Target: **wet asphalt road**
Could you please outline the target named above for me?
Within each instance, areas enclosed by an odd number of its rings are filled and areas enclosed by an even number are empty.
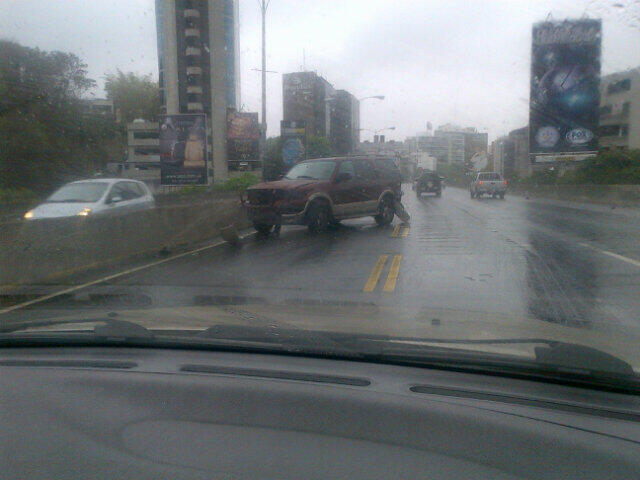
[[[486,198],[471,200],[466,190],[448,187],[440,198],[428,196],[419,197],[405,184],[404,205],[413,218],[409,227],[402,226],[397,218],[390,227],[378,227],[371,218],[348,221],[328,232],[312,235],[304,227],[283,227],[279,236],[246,239],[242,250],[226,247],[209,250],[175,260],[79,291],[74,297],[30,307],[27,312],[40,316],[52,308],[75,306],[92,309],[89,299],[110,298],[110,304],[95,307],[114,309],[148,305],[157,308],[260,301],[279,304],[334,305],[376,304],[381,306],[464,310],[538,319],[571,326],[639,328],[640,296],[640,212],[603,207],[588,207],[559,202],[532,200],[510,195],[504,200]],[[16,311],[10,317],[25,315],[25,311]]]

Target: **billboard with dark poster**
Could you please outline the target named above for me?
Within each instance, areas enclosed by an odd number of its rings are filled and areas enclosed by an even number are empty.
[[[159,133],[161,180],[161,185],[173,186],[180,185],[206,185],[208,182],[206,161],[207,155],[206,114],[177,114],[173,115],[159,115]]]
[[[298,162],[306,159],[306,127],[305,122],[285,121],[281,121],[282,156],[285,171],[289,169]]]
[[[541,162],[553,157],[597,152],[598,144],[600,57],[601,49],[601,21],[597,19],[579,19],[581,20],[547,21],[534,24],[532,34],[532,64],[531,71],[529,152],[533,162]]]
[[[227,115],[227,158],[229,162],[254,161],[259,161],[259,151],[260,129],[258,114],[257,112],[238,112],[229,108]]]

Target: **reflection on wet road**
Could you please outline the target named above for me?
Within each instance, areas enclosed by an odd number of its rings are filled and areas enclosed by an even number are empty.
[[[411,226],[400,225],[397,219],[388,228],[377,227],[371,218],[349,221],[325,233],[312,235],[303,227],[284,227],[278,237],[250,238],[241,249],[223,248],[202,251],[90,287],[65,298],[18,312],[12,312],[12,316],[30,314],[63,307],[119,309],[133,306],[127,299],[144,299],[144,306],[175,308],[219,302],[240,303],[248,300],[272,304],[345,305],[375,305],[386,308],[400,307],[418,311],[444,309],[521,318],[533,318],[563,325],[593,328],[639,328],[640,294],[640,248],[636,241],[640,228],[640,214],[531,200],[510,195],[505,201],[489,199],[471,200],[466,190],[447,187],[441,198],[426,196],[419,198],[405,186],[405,205],[412,218]]]

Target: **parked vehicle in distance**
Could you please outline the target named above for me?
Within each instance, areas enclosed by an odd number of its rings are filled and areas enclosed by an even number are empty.
[[[380,156],[350,156],[348,157],[322,158],[309,160],[298,163],[280,180],[258,184],[247,189],[242,200],[248,215],[257,231],[267,235],[275,225],[291,224],[308,226],[311,231],[323,230],[331,224],[344,219],[373,216],[379,225],[390,224],[396,214],[394,203],[401,198],[401,175],[392,158]]]
[[[470,185],[470,198],[479,198],[484,195],[490,195],[494,198],[499,197],[503,200],[507,190],[508,182],[502,178],[501,174],[494,172],[479,172],[476,177],[476,178]]]
[[[414,188],[418,197],[419,197],[424,193],[434,193],[436,197],[440,197],[442,192],[442,181],[440,176],[436,173],[432,171],[424,171],[416,180],[414,184]]]
[[[155,207],[155,200],[149,188],[143,182],[127,179],[109,178],[76,181],[66,184],[57,190],[44,202],[28,212],[23,216],[27,220],[80,216],[89,216],[113,214],[149,209]]]

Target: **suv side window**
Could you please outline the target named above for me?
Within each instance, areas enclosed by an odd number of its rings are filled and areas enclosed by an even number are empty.
[[[346,173],[350,174],[352,179],[356,178],[355,177],[355,169],[353,163],[354,162],[350,160],[346,160],[341,162],[339,167],[338,174],[338,175],[342,173]]]
[[[364,181],[370,181],[376,178],[376,173],[373,167],[371,160],[365,159],[354,159],[355,169],[355,175],[357,180]]]
[[[375,164],[380,176],[386,179],[394,179],[400,176],[399,170],[392,159],[388,158],[379,158],[375,160]]]

